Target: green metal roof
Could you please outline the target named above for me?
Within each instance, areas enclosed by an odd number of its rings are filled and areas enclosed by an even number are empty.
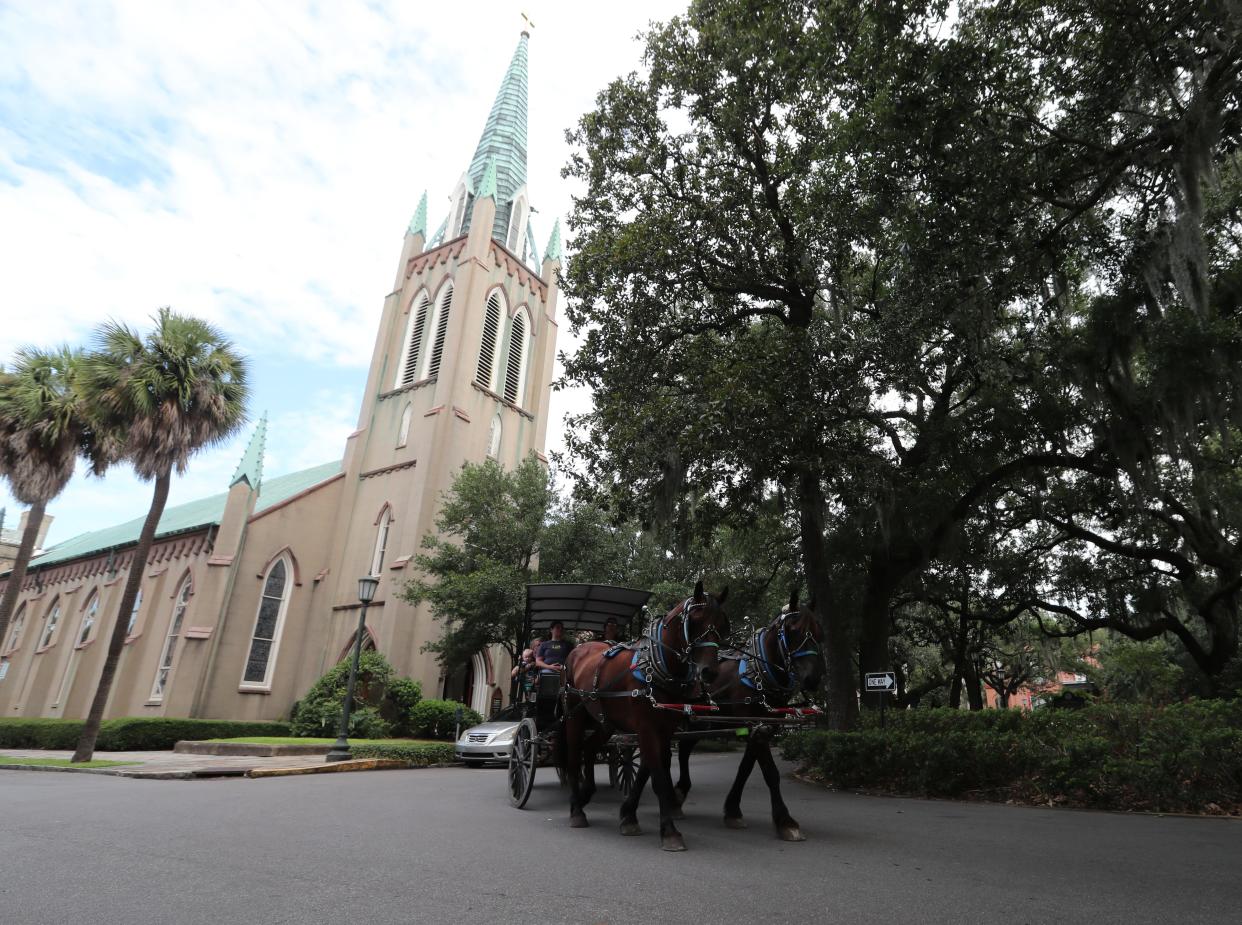
[[[489,159],[486,166],[479,188],[478,199],[489,197],[495,198],[497,193],[497,169],[495,159]]]
[[[123,524],[85,533],[56,545],[31,561],[30,568],[37,569],[112,549],[136,544],[145,518],[141,517]],[[329,479],[341,471],[341,461],[340,460],[263,481],[254,513],[261,512]],[[164,537],[219,523],[229,494],[221,494],[168,508],[164,512],[157,529],[157,538]]]
[[[497,210],[493,228],[493,239],[506,241],[509,224],[512,198],[527,183],[528,49],[528,35],[523,31],[500,87],[467,173],[475,189],[482,189],[482,182],[490,160],[495,162]]]

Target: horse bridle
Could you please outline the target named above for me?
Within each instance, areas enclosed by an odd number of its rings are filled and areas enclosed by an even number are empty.
[[[792,653],[787,632],[787,624],[802,616],[801,611],[788,611],[781,614],[777,622],[777,640],[780,662],[779,670],[785,676],[783,682],[776,674],[777,666],[767,659],[764,643],[767,633],[771,631],[771,626],[760,628],[755,634],[753,642],[754,653],[750,653],[757,663],[764,678],[777,692],[787,695],[793,692],[796,686],[792,671],[794,661],[798,658],[820,654],[813,631],[807,626],[801,627],[802,637]]]
[[[712,622],[696,637],[691,637],[691,614],[694,610],[706,608],[709,604],[707,599],[697,602],[688,597],[681,605],[681,637],[685,644],[684,648],[671,647],[661,639],[662,631],[668,628],[672,614],[659,618],[653,618],[644,636],[651,642],[651,662],[654,678],[671,685],[688,685],[693,683],[697,674],[697,664],[693,659],[694,651],[705,648],[720,649],[720,631]],[[676,677],[668,667],[666,650],[680,657],[686,662],[687,669],[685,678]],[[714,641],[708,640],[707,636],[715,636]]]

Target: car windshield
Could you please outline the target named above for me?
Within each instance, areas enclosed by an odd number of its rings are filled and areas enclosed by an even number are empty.
[[[516,721],[522,719],[521,704],[512,704],[501,710],[492,716],[490,721]]]

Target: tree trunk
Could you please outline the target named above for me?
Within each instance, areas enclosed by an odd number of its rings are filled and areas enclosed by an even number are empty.
[[[9,576],[3,597],[0,601],[0,652],[2,652],[10,621],[26,575],[28,565],[33,553],[39,530],[45,513],[46,501],[40,500],[31,506],[27,516],[27,522],[20,544],[17,557]]]
[[[78,744],[71,762],[85,762],[91,760],[106,706],[128,629],[128,619],[140,588],[156,531],[167,501],[171,480],[171,473],[167,471],[156,477],[152,502],[135,549],[123,593],[112,629],[105,660],[97,688]]]
[[[951,708],[958,709],[961,703],[961,695],[966,668],[966,658],[969,626],[964,612],[959,617],[958,629],[956,635],[953,662],[954,675],[950,692],[949,704]]]
[[[894,588],[888,579],[886,566],[872,565],[862,608],[862,624],[860,638],[860,676],[868,673],[888,671],[890,666],[889,643],[891,629],[890,606]],[[864,694],[862,706],[869,709],[879,709],[880,697]]]
[[[824,513],[825,503],[817,473],[803,472],[800,477],[800,536],[804,568],[811,596],[816,601],[824,633],[828,726],[835,730],[851,730],[857,725],[857,697],[849,629],[845,614],[834,606],[831,584],[827,570],[824,536]]]
[[[964,670],[963,675],[968,701],[968,707],[970,711],[981,711],[984,707],[984,700],[981,682],[976,667],[971,659],[967,658],[963,663]]]

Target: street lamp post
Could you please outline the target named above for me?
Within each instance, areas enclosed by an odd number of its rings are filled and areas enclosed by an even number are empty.
[[[353,758],[348,739],[349,724],[360,658],[367,608],[374,598],[378,584],[378,577],[368,576],[358,580],[358,596],[361,606],[346,693],[343,705],[341,721],[337,740],[325,758],[327,762],[343,761]]]

